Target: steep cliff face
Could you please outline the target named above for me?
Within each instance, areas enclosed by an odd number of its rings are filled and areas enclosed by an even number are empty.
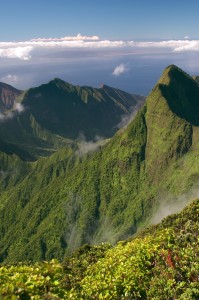
[[[172,161],[174,161],[181,157],[190,150],[192,144],[198,143],[196,137],[198,129],[199,101],[199,88],[196,82],[187,74],[175,66],[169,66],[164,72],[162,76],[152,91],[148,98],[147,105],[146,124],[147,122],[147,139],[146,154],[147,168],[151,176],[159,176],[162,169],[163,169]]]
[[[199,113],[199,86],[192,78],[175,66],[169,66],[165,71],[143,106],[134,119],[126,128],[119,131],[103,147],[98,147],[98,151],[94,153],[88,153],[84,156],[80,155],[80,150],[77,145],[66,147],[48,158],[39,159],[36,163],[29,163],[28,176],[22,177],[13,187],[10,176],[5,191],[1,193],[0,226],[0,258],[9,261],[29,259],[34,260],[48,259],[55,257],[62,259],[65,255],[84,243],[97,243],[103,241],[114,242],[135,233],[141,227],[146,225],[156,208],[166,203],[182,205],[182,198],[177,196],[190,191],[199,178],[199,165],[198,161],[199,149],[199,126],[197,126],[197,117]],[[191,194],[185,197],[189,202],[195,195]],[[3,177],[2,182],[6,184]],[[22,169],[25,165],[20,165]]]
[[[4,112],[13,108],[14,106],[15,101],[17,97],[23,92],[9,85],[4,83],[0,83],[0,112]]]

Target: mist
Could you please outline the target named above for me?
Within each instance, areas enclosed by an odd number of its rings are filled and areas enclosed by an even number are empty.
[[[160,203],[156,211],[152,217],[150,221],[150,224],[156,224],[160,223],[163,219],[172,214],[175,214],[180,212],[181,211],[195,199],[199,198],[199,184],[197,183],[191,189],[191,190],[186,193],[182,194],[178,196],[167,195],[166,197],[160,197],[163,199],[159,200],[159,204]]]
[[[103,145],[108,141],[103,137],[97,136],[96,135],[93,141],[87,141],[84,134],[82,133],[80,133],[77,141],[78,145],[78,150],[76,150],[76,154],[81,157],[88,153],[96,151]]]
[[[67,246],[67,253],[70,254],[73,252],[83,244],[87,243],[91,244],[95,244],[97,243],[93,243],[93,229],[97,228],[98,224],[98,220],[93,221],[91,226],[87,226],[85,232],[85,228],[81,226],[81,220],[82,212],[87,213],[84,207],[83,200],[82,196],[77,193],[75,193],[71,191],[69,191],[67,196],[67,200],[64,204],[64,208],[66,219],[65,218],[66,226],[66,230],[64,238],[65,241]]]
[[[14,105],[14,109],[13,110],[18,112],[19,113],[23,112],[25,108],[24,107],[21,103],[16,103],[15,101]]]
[[[92,241],[92,245],[99,245],[102,243],[107,243],[107,242],[111,244],[115,244],[116,240],[116,231],[114,227],[110,218],[106,215],[100,219],[100,223],[103,224],[100,229],[94,236]]]
[[[5,121],[13,118],[16,114],[20,114],[21,113],[25,110],[24,106],[20,103],[18,103],[14,102],[13,109],[14,110],[3,113],[0,113],[0,122],[4,122]]]
[[[80,233],[78,229],[77,223],[78,215],[80,210],[81,204],[81,200],[82,200],[80,196],[72,192],[68,192],[68,200],[64,205],[64,210],[66,214],[66,227],[67,229],[64,238],[68,248],[68,250],[70,253],[72,252],[81,245],[81,238]]]

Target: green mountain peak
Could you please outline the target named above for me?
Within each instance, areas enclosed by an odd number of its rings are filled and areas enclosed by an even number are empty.
[[[163,207],[176,202],[182,207],[183,203],[178,196],[190,190],[198,180],[199,176],[198,151],[199,147],[199,126],[193,125],[195,118],[193,110],[197,110],[197,102],[199,90],[198,84],[189,76],[175,66],[170,66],[165,71],[157,84],[150,94],[145,104],[128,127],[115,134],[105,145],[98,147],[98,151],[80,156],[81,143],[66,147],[47,158],[41,158],[37,162],[28,164],[28,168],[16,179],[14,170],[18,164],[23,170],[27,164],[16,159],[15,164],[11,164],[13,159],[9,156],[2,155],[2,187],[0,217],[0,260],[37,260],[50,259],[54,257],[62,259],[65,255],[84,243],[99,243],[103,241],[114,242],[133,234],[148,223],[154,211],[158,206]],[[70,110],[71,118],[71,130],[74,130],[76,120],[72,112],[80,112],[81,120],[90,115],[83,114],[83,109],[77,110],[77,101],[81,101],[80,108],[97,107],[95,118],[95,125],[99,114],[99,107],[103,108],[102,112],[107,108],[109,120],[111,117],[110,112],[114,109],[114,113],[123,105],[128,105],[127,97],[120,101],[120,107],[113,95],[121,96],[120,91],[116,89],[109,94],[109,99],[105,98],[106,92],[99,94],[99,89],[79,88],[75,87],[76,93],[70,99],[70,103],[76,103],[75,110]],[[51,89],[45,98],[43,93],[41,98],[29,98],[30,104],[38,101],[38,107],[42,108],[39,101],[44,101],[44,113],[49,110],[49,104],[57,104]],[[59,129],[59,120],[53,115],[43,114],[55,129]],[[80,95],[90,95],[95,92],[98,96],[94,103],[88,97],[86,102],[79,99]],[[39,121],[38,110],[31,106],[33,116]],[[193,199],[193,192],[185,198],[187,202]],[[59,106],[57,111],[50,110],[54,113],[61,111]],[[65,102],[66,98],[59,100]]]
[[[50,83],[45,84],[46,88],[53,85],[57,87],[59,89],[63,89],[74,90],[75,87],[71,84],[59,78],[54,78],[54,79],[49,82]]]
[[[139,104],[145,102],[145,97],[130,94],[114,88],[99,89],[83,86],[75,86],[58,78],[55,78],[49,82],[40,86],[30,89],[20,94],[20,102],[23,108],[23,112],[6,119],[6,122],[1,122],[0,133],[0,138],[4,146],[2,149],[7,149],[6,153],[14,153],[21,156],[24,159],[33,160],[41,156],[46,156],[67,144],[71,140],[77,139],[82,135],[88,140],[95,140],[96,136],[105,137],[112,137],[117,130],[117,126],[121,121],[124,115],[129,116],[132,110]],[[12,108],[16,94],[7,85],[0,84],[0,110],[4,111],[7,107]]]
[[[181,79],[182,77],[183,76],[184,76],[190,79],[192,77],[190,76],[180,68],[175,65],[172,64],[165,68],[160,79],[159,79],[157,84],[165,84],[167,85],[175,78]]]
[[[166,100],[167,104],[172,112],[179,117],[187,121],[193,125],[199,125],[199,121],[198,117],[199,113],[199,91],[197,82],[190,76],[175,65],[169,65],[164,71],[156,86],[152,91],[150,95],[150,99],[154,98],[154,102],[158,95],[159,101]]]
[[[54,79],[49,82],[51,83],[65,83],[65,81],[57,77],[54,78]]]

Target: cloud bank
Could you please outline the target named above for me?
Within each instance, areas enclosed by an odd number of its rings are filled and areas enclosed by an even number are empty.
[[[31,57],[30,53],[33,49],[33,47],[31,46],[18,46],[13,44],[10,48],[9,45],[3,45],[7,43],[0,43],[0,57],[5,58],[16,58],[24,60],[28,60],[32,58]]]
[[[98,87],[102,83],[113,86],[125,91],[136,94],[147,95],[157,81],[164,68],[170,64],[176,64],[184,70],[193,75],[199,74],[199,40],[193,40],[182,38],[182,40],[137,41],[129,40],[112,40],[102,39],[96,35],[91,36],[78,34],[74,36],[55,37],[40,37],[24,41],[0,42],[0,81],[10,84],[22,90],[45,83],[56,77],[60,78],[75,85],[85,85]],[[121,75],[128,71],[128,76]]]
[[[19,59],[27,61],[31,59],[37,50],[37,56],[39,51],[43,50],[46,54],[50,50],[76,49],[94,49],[92,50],[107,49],[120,50],[129,52],[130,51],[135,51],[139,49],[148,49],[149,52],[151,48],[162,49],[173,52],[194,51],[199,51],[199,40],[188,40],[190,39],[176,40],[160,41],[144,42],[116,40],[101,40],[97,35],[93,36],[82,36],[80,33],[76,36],[68,36],[60,38],[40,38],[32,39],[28,41],[16,42],[0,42],[0,58]]]
[[[54,41],[58,42],[63,41],[82,41],[80,40],[88,41],[92,41],[92,40],[94,41],[99,40],[99,36],[82,36],[79,32],[77,36],[68,36],[60,38],[41,38],[31,39],[31,42],[49,42]]]

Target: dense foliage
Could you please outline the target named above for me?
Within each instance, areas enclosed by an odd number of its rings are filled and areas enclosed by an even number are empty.
[[[6,154],[0,156],[2,169],[0,175],[1,183],[3,187],[0,197],[0,261],[5,261],[11,263],[18,261],[33,261],[50,260],[54,258],[61,260],[80,246],[86,243],[98,244],[102,242],[109,242],[114,243],[133,234],[141,227],[145,226],[159,206],[164,210],[164,205],[184,205],[194,198],[197,193],[193,188],[199,177],[198,151],[199,143],[199,127],[192,124],[191,119],[187,117],[187,112],[192,113],[195,106],[195,113],[199,115],[198,106],[194,104],[199,97],[199,87],[197,82],[176,67],[169,66],[149,96],[146,103],[126,129],[121,130],[103,146],[97,145],[98,151],[93,153],[85,151],[91,149],[93,144],[84,143],[84,149],[81,142],[78,147],[75,143],[69,144],[49,157],[39,159],[35,162],[25,162],[14,155]],[[55,89],[60,82],[51,83]],[[175,103],[175,107],[171,107],[171,98]],[[183,110],[176,112],[183,105]],[[187,194],[190,189],[194,193]]]
[[[117,130],[121,119],[125,114],[126,118],[134,108],[139,104],[144,102],[145,96],[132,95],[117,89],[106,86],[98,89],[87,87],[74,86],[59,79],[55,79],[36,88],[32,88],[20,94],[16,101],[20,102],[21,112],[16,111],[4,118],[0,125],[0,150],[9,153],[13,153],[25,160],[35,160],[39,157],[44,156],[48,156],[67,144],[83,135],[89,140],[93,140],[97,137],[111,137]],[[2,95],[0,85],[0,109]],[[8,86],[9,92],[13,93],[13,88]]]
[[[198,241],[199,227],[198,217],[199,209],[199,200],[196,200],[180,213],[166,218],[160,225],[151,227],[137,237],[127,241],[119,242],[114,248],[107,244],[103,244],[100,246],[92,246],[86,245],[78,250],[70,257],[66,258],[62,264],[55,260],[31,264],[5,265],[0,267],[0,295],[5,299],[108,299],[112,299],[116,300],[125,299],[159,299],[163,300],[172,299],[191,300],[198,299],[199,295],[199,239]]]

